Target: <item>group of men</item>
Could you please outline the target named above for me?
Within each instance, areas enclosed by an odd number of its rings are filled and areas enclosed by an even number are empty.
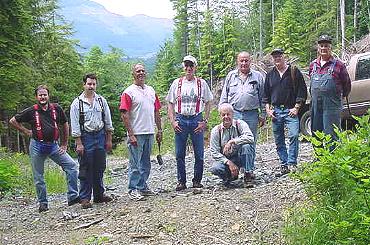
[[[277,48],[271,52],[274,67],[264,78],[261,73],[250,68],[252,59],[249,53],[243,51],[237,55],[237,68],[226,75],[219,104],[219,112],[221,123],[211,130],[210,145],[211,154],[214,161],[210,171],[221,178],[225,186],[233,186],[232,182],[238,178],[240,170],[244,169],[244,182],[249,187],[253,186],[256,177],[253,172],[256,152],[257,128],[265,123],[266,115],[272,119],[272,126],[281,169],[277,175],[284,175],[297,166],[299,123],[298,115],[307,98],[307,88],[302,74],[298,68],[288,63],[284,55],[284,50]],[[18,130],[31,137],[30,153],[40,212],[48,210],[48,204],[44,179],[44,161],[48,156],[66,172],[68,188],[68,205],[80,203],[83,208],[92,208],[91,197],[95,203],[109,202],[113,199],[104,193],[103,174],[106,167],[106,152],[111,150],[113,129],[110,110],[106,100],[96,93],[97,79],[94,74],[86,74],[83,79],[84,91],[72,102],[70,112],[72,136],[75,140],[79,165],[66,153],[69,128],[67,118],[60,106],[49,102],[49,90],[44,84],[35,89],[35,95],[38,103],[15,115],[9,122]],[[203,188],[202,181],[204,165],[204,133],[207,127],[213,95],[206,81],[196,76],[197,59],[190,55],[183,57],[184,76],[174,80],[166,97],[169,119],[175,134],[175,150],[177,166],[177,182],[176,191],[181,191],[187,188],[185,157],[188,138],[192,141],[195,161],[192,188]],[[129,177],[128,181],[129,197],[133,200],[143,200],[146,196],[155,194],[147,184],[151,169],[150,156],[154,138],[160,143],[162,139],[162,129],[160,113],[161,104],[157,95],[153,88],[145,83],[146,73],[144,65],[139,63],[132,66],[133,82],[122,94],[120,106],[121,118],[127,131],[127,143],[129,151]],[[311,63],[310,68],[312,105],[311,110],[313,132],[322,131],[331,135],[335,140],[334,126],[340,127],[341,97],[349,94],[351,86],[349,76],[343,63],[331,55],[331,38],[327,35],[321,35],[318,41],[318,58]],[[58,125],[62,125],[62,137],[58,145],[59,133]],[[21,123],[30,123],[32,130],[25,128]],[[289,141],[287,148],[285,141],[285,127]],[[77,185],[77,175],[80,182],[79,192]]]

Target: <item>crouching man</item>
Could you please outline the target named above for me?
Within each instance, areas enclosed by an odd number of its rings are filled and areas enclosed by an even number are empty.
[[[226,103],[219,105],[219,113],[222,123],[214,127],[211,132],[210,147],[212,157],[214,161],[213,165],[210,170],[215,175],[221,178],[226,187],[231,187],[232,185],[230,182],[237,179],[241,167],[245,168],[247,153],[250,147],[253,147],[254,137],[247,123],[242,120],[233,120],[233,108],[231,104]],[[244,180],[247,187],[253,187],[254,176],[248,176],[252,173],[245,173]]]

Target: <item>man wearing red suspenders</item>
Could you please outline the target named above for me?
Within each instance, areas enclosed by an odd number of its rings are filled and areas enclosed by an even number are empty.
[[[29,150],[31,161],[34,181],[36,186],[36,190],[39,204],[39,212],[43,212],[48,210],[48,204],[45,181],[44,180],[44,163],[47,157],[51,158],[54,162],[61,166],[67,177],[68,193],[67,192],[68,201],[68,205],[72,205],[80,202],[77,185],[78,167],[75,161],[71,158],[67,152],[67,142],[69,134],[69,125],[65,114],[61,107],[57,104],[49,103],[49,90],[45,85],[41,85],[35,89],[35,95],[38,103],[33,106],[26,109],[20,113],[18,113],[10,119],[10,124],[15,128],[27,136],[32,137],[30,143]],[[59,130],[58,125],[62,125],[63,132],[60,146],[58,145],[59,135]],[[24,127],[21,123],[27,123],[31,125],[31,130]]]
[[[206,81],[195,76],[197,61],[193,56],[189,55],[184,57],[183,64],[185,76],[174,80],[166,98],[168,102],[168,113],[169,119],[175,132],[175,143],[177,167],[177,175],[178,183],[175,191],[180,191],[186,189],[186,180],[185,157],[187,140],[189,135],[192,141],[195,157],[193,185],[194,188],[202,188],[201,180],[203,175],[204,151],[204,133],[209,117],[210,107],[210,103],[213,98],[213,96]]]

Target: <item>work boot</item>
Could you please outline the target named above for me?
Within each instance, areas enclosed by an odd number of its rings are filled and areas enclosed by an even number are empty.
[[[285,175],[289,173],[290,171],[287,165],[281,165],[281,172],[275,174],[276,177],[280,177]]]
[[[245,185],[247,188],[251,188],[254,187],[254,181],[255,177],[253,173],[251,172],[245,172],[244,177],[244,181]]]
[[[186,189],[187,188],[185,183],[183,183],[179,182],[177,185],[175,190],[177,191],[181,191]]]
[[[113,200],[110,196],[106,195],[103,194],[102,196],[98,198],[94,198],[94,203],[105,203],[109,202]]]
[[[84,199],[81,200],[81,205],[82,209],[87,209],[92,208],[92,204],[91,204],[90,200]]]
[[[38,213],[44,212],[50,210],[48,208],[48,204],[44,203],[40,203],[38,211],[40,212]]]

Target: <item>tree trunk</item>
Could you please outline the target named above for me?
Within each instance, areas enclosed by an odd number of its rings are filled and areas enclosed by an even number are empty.
[[[341,32],[341,56],[343,60],[345,53],[345,2],[344,0],[340,0],[340,14]]]
[[[275,27],[274,20],[275,16],[274,18],[275,14],[274,9],[274,0],[272,0],[271,3],[271,8],[272,22],[272,33],[274,34]]]
[[[262,55],[262,0],[260,0],[259,5],[259,20],[260,34],[259,32],[260,36],[259,51],[260,55]]]
[[[353,22],[354,31],[353,38],[353,42],[356,42],[356,38],[357,24],[357,0],[354,0],[354,15],[353,13],[354,17]]]

